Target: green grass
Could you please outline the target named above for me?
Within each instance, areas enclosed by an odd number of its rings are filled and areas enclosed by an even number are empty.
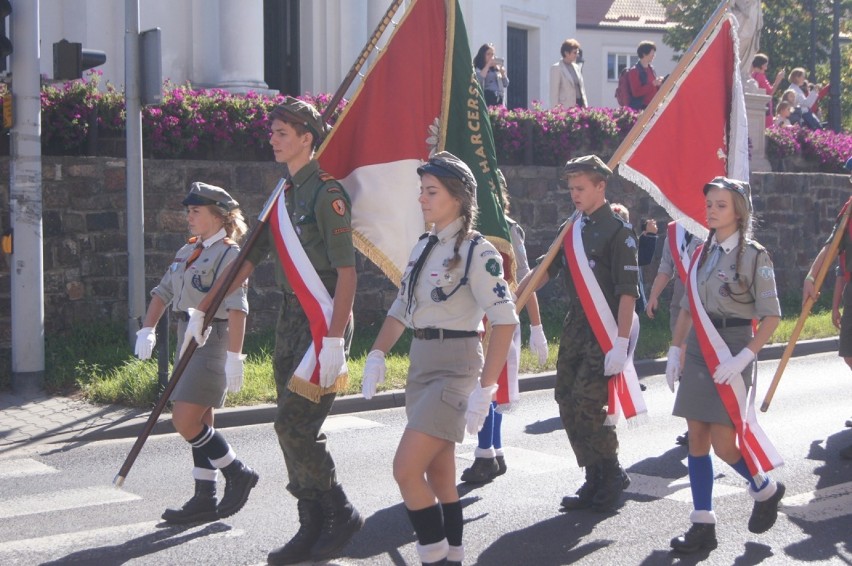
[[[81,394],[95,403],[116,403],[137,407],[151,407],[158,396],[156,360],[140,361],[133,357],[131,347],[127,345],[125,328],[119,324],[98,324],[94,325],[79,325],[68,336],[51,336],[46,342],[46,387],[49,392],[59,394]],[[247,354],[244,386],[238,394],[228,396],[226,405],[233,406],[275,402],[276,394],[271,360],[275,336],[271,330],[247,336],[244,350]],[[657,358],[665,355],[670,343],[667,311],[662,307],[654,320],[640,316],[641,332],[636,354],[637,359]],[[529,373],[555,370],[558,345],[564,311],[557,308],[543,312],[543,321],[551,352],[546,364],[541,367],[525,345],[521,355],[521,373]],[[356,329],[349,360],[350,382],[346,394],[358,393],[366,356],[378,331],[378,325],[364,325]],[[404,387],[408,366],[407,352],[410,345],[410,334],[406,333],[388,356],[386,381],[378,390],[400,389]],[[799,339],[835,336],[837,332],[831,323],[830,314],[820,300],[819,310],[810,316]],[[784,318],[772,338],[772,342],[788,342],[799,313],[795,300],[791,298],[783,308],[790,315]],[[525,312],[522,316],[522,342],[526,345],[530,336]]]

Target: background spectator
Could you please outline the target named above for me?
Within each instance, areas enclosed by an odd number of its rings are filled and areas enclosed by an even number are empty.
[[[581,49],[578,41],[574,39],[566,39],[563,43],[560,50],[562,59],[551,66],[550,71],[550,99],[551,107],[562,106],[566,108],[575,106],[586,107],[588,103],[580,67],[576,62]]]
[[[483,90],[485,100],[488,106],[501,105],[504,101],[504,90],[509,84],[509,79],[506,73],[503,60],[500,58],[495,57],[495,51],[493,45],[486,43],[481,46],[473,61],[476,71],[475,75]]]
[[[784,69],[778,69],[773,83],[770,83],[766,75],[769,64],[769,58],[764,54],[758,52],[753,59],[752,64],[751,75],[760,87],[771,97],[784,78]],[[768,102],[765,126],[768,127],[773,126],[774,104],[773,98]]]
[[[650,41],[642,41],[637,48],[638,62],[629,72],[629,81],[631,96],[630,106],[636,110],[645,109],[653,98],[662,82],[662,77],[657,77],[651,64],[656,54],[656,45]]]

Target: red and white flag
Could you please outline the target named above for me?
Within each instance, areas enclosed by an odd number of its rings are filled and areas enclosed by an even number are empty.
[[[680,76],[676,77],[669,93],[656,107],[644,111],[652,113],[639,137],[617,162],[619,174],[644,190],[667,211],[671,217],[682,222],[687,230],[703,238],[707,235],[703,186],[717,175],[749,181],[748,150],[748,130],[743,89],[739,71],[739,51],[736,19],[729,13],[721,19]]]

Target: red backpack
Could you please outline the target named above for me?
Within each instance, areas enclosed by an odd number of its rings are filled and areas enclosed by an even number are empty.
[[[628,74],[631,67],[624,67],[619,74],[618,86],[615,91],[615,97],[620,107],[625,107],[630,106],[631,98],[632,98],[631,93]]]

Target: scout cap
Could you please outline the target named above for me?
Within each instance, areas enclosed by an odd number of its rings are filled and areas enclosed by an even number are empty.
[[[612,175],[612,171],[600,158],[595,155],[586,155],[588,156],[577,157],[566,162],[561,175],[563,179],[572,174],[582,172],[594,172],[599,174],[606,178]]]
[[[718,176],[713,179],[704,186],[703,193],[706,196],[709,191],[713,188],[718,188],[725,189],[740,195],[745,201],[750,213],[752,210],[752,204],[750,196],[750,185],[746,182],[728,178],[722,176]]]
[[[286,122],[302,124],[313,134],[315,145],[317,145],[322,141],[329,131],[329,127],[324,122],[319,112],[311,105],[305,102],[289,96],[286,96],[283,103],[274,108],[269,115],[270,120],[279,119]]]
[[[222,188],[201,182],[193,182],[187,196],[182,202],[183,206],[195,205],[199,206],[208,205],[215,205],[227,211],[231,211],[239,206],[239,203],[235,200]]]
[[[417,168],[418,175],[431,174],[437,177],[448,178],[454,178],[462,182],[470,194],[475,197],[477,185],[476,181],[470,169],[464,162],[454,155],[446,151],[441,151],[432,156],[427,162]]]

